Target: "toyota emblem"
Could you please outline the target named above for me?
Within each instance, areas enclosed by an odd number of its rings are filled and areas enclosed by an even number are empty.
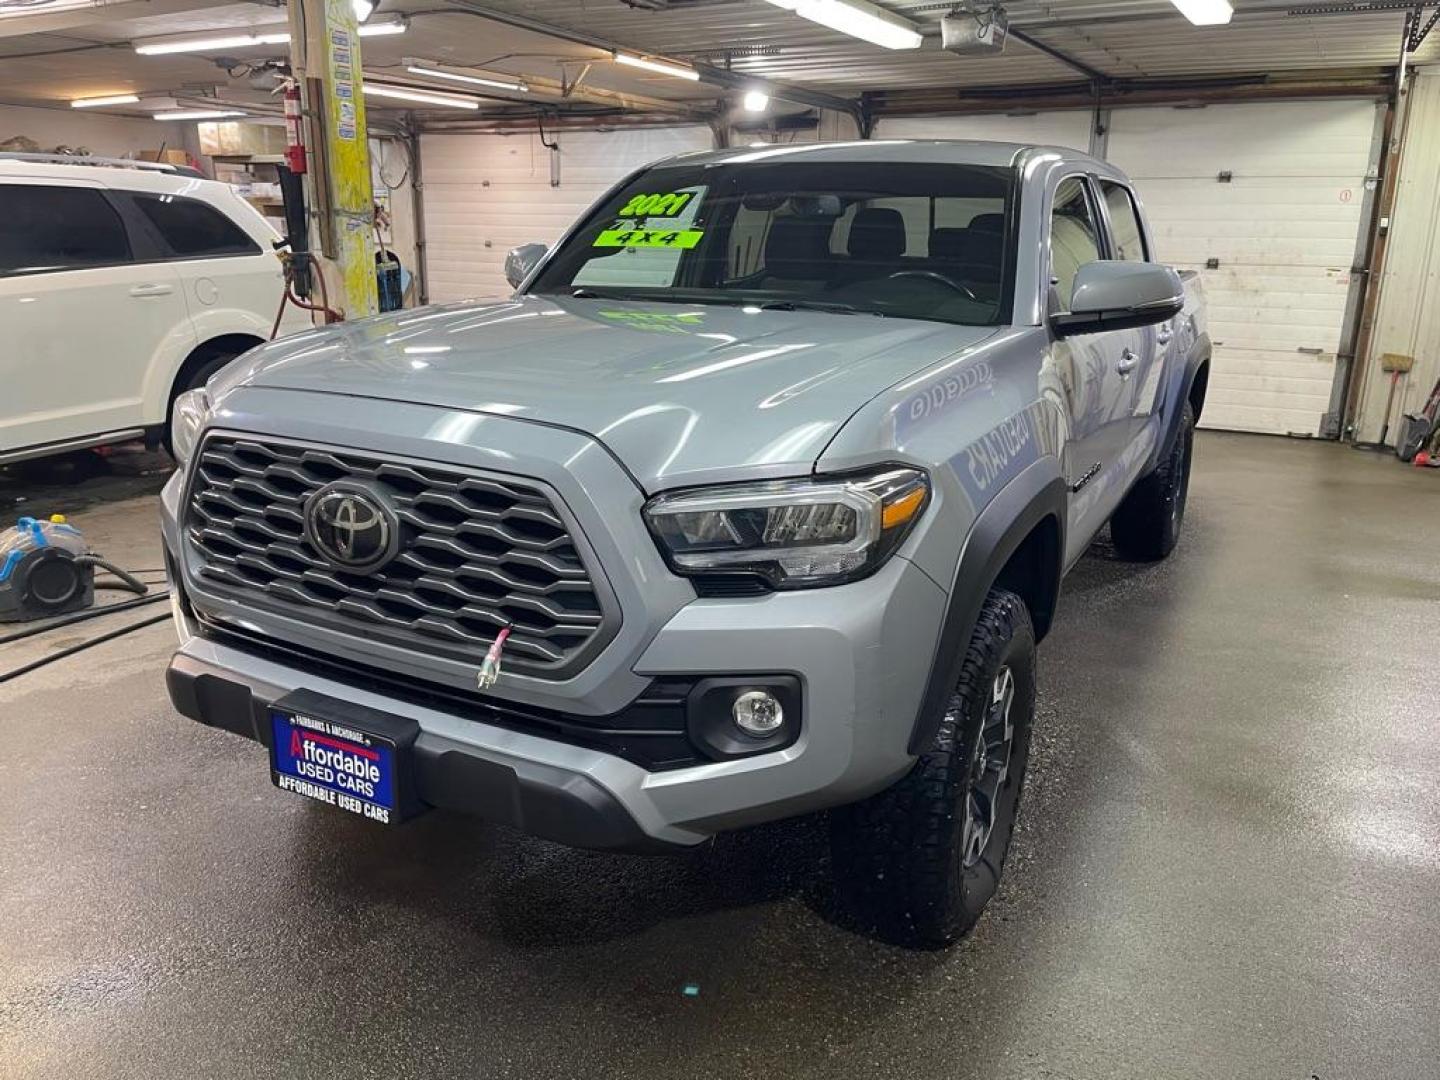
[[[305,538],[322,557],[338,568],[358,573],[373,572],[392,559],[397,552],[399,537],[398,519],[378,494],[360,485],[342,481],[322,487],[307,503],[304,516]]]

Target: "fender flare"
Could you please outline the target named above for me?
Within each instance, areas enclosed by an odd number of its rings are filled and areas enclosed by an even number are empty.
[[[1054,517],[1058,533],[1055,574],[1057,592],[1063,564],[1069,490],[1058,457],[1044,457],[1029,465],[994,496],[977,517],[964,542],[950,586],[946,608],[930,666],[930,672],[908,745],[908,752],[919,756],[934,738],[962,664],[964,652],[990,588],[1025,539],[1047,517]]]
[[[1184,403],[1190,399],[1198,373],[1211,359],[1212,348],[1208,334],[1202,332],[1195,340],[1186,358],[1183,379],[1177,380],[1180,386],[1180,394],[1171,402],[1162,436],[1157,447],[1150,471],[1168,458],[1179,433]]]

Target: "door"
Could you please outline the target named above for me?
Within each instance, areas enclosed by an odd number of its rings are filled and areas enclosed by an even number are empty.
[[[81,182],[48,181],[44,184],[0,183],[0,200],[6,212],[0,219],[0,323],[7,338],[0,357],[0,452],[135,429],[142,426],[142,385],[153,356],[164,350],[187,352],[194,342],[177,278],[166,263],[134,264],[130,240],[121,218],[101,187]]]
[[[1068,406],[1071,435],[1064,464],[1072,492],[1067,537],[1067,563],[1086,547],[1116,506],[1125,486],[1123,451],[1128,441],[1132,404],[1129,393],[1139,339],[1134,330],[1071,335],[1054,341],[1051,357]],[[1104,258],[1104,236],[1091,182],[1087,176],[1071,175],[1060,180],[1052,195],[1048,244],[1051,312],[1068,310],[1074,279],[1080,266]]]
[[[1121,405],[1126,414],[1124,444],[1121,449],[1118,470],[1127,489],[1159,439],[1161,419],[1157,412],[1157,404],[1166,366],[1171,363],[1169,346],[1173,338],[1173,324],[1168,322],[1126,331],[1119,364]],[[1106,255],[1110,260],[1140,262],[1150,261],[1148,244],[1137,202],[1129,188],[1113,180],[1097,177],[1096,182],[1106,230]]]
[[[256,318],[268,329],[278,311],[284,285],[283,265],[275,251],[266,247],[219,208],[199,199],[177,195],[135,191],[111,191],[112,198],[125,201],[130,210],[130,220],[141,229],[148,230],[161,256],[169,261],[181,285],[190,317],[197,322],[197,336],[201,341],[232,330],[256,329],[244,316]],[[283,332],[293,332],[310,324],[302,311],[282,323]],[[236,195],[230,212],[256,219],[260,215]],[[262,233],[270,231],[262,219],[253,222]]]
[[[1201,109],[1152,108],[1118,109],[1112,113],[1107,156],[1131,178],[1152,228],[1156,260],[1201,273],[1206,293],[1214,354],[1203,422],[1208,427],[1272,433],[1316,435],[1328,410],[1348,299],[1360,276],[1352,275],[1365,205],[1384,142],[1378,138],[1377,107],[1373,100],[1326,100],[1211,105]]]

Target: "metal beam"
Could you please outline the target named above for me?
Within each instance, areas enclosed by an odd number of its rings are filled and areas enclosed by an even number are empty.
[[[1109,83],[1113,77],[1073,57],[1059,49],[1042,42],[1024,31],[1011,26],[1008,31],[1009,36],[1067,66],[1097,83]]]
[[[743,89],[762,85],[773,98],[813,107],[834,110],[859,118],[859,103],[855,100],[768,79],[744,75],[707,64],[691,64],[643,49],[541,21],[522,15],[490,8],[473,0],[448,0],[451,6],[511,27],[613,54],[618,51],[651,57],[694,68],[706,84],[729,90]]]

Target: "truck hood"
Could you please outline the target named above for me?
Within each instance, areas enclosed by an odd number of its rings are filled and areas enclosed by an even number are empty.
[[[582,431],[605,443],[648,491],[742,474],[768,476],[807,471],[839,428],[869,399],[901,379],[984,341],[995,329],[869,316],[735,307],[526,297],[498,303],[467,303],[405,311],[296,335],[262,347],[228,371],[213,389],[218,397],[239,384],[409,402],[527,419]]]

